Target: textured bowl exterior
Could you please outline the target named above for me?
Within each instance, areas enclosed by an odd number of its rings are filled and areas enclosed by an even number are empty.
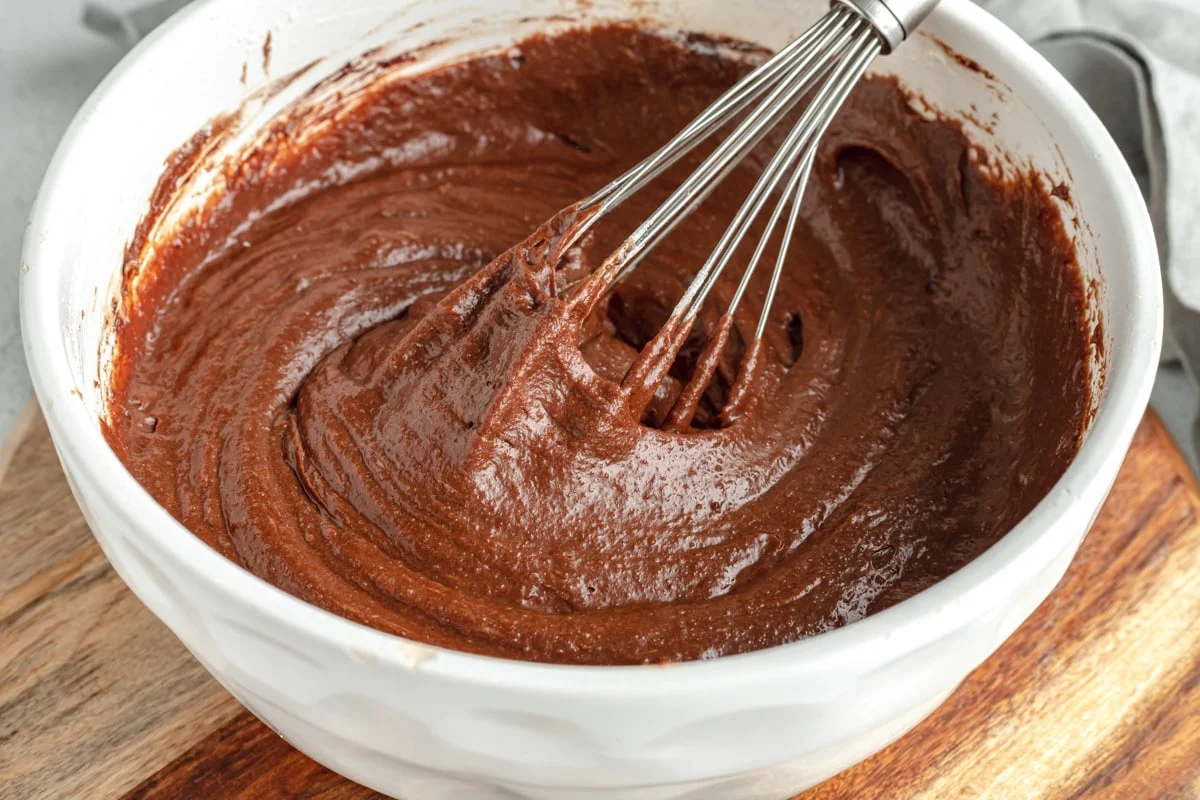
[[[303,624],[292,624],[228,594],[225,587],[185,567],[178,554],[139,533],[140,525],[68,458],[63,460],[84,513],[111,563],[140,598],[239,701],[299,749],[346,776],[385,793],[404,798],[616,797],[633,798],[782,798],[833,775],[893,741],[934,710],[959,682],[1015,629],[1059,581],[1091,519],[1084,513],[1064,524],[1071,532],[1037,570],[986,602],[959,624],[900,656],[882,649],[876,657],[832,658],[817,666],[797,657],[793,666],[759,678],[660,694],[545,691],[542,687],[479,683],[422,669],[438,657],[432,649],[395,639],[394,657],[383,662],[370,650],[345,645]],[[645,667],[669,678],[673,667]]]
[[[925,26],[947,43],[971,54],[1022,98],[1008,145],[1043,138],[1030,157],[1069,174],[1087,224],[1085,272],[1096,279],[1107,338],[1107,378],[1093,424],[1077,459],[1049,496],[1001,542],[950,579],[878,615],[814,639],[716,661],[648,667],[572,667],[509,661],[442,650],[373,631],[307,605],[229,563],[182,528],[135,483],[104,442],[97,425],[102,313],[120,270],[123,245],[141,214],[164,154],[216,112],[236,104],[235,75],[270,27],[281,62],[299,65],[319,54],[362,51],[375,35],[395,38],[407,30],[403,14],[431,13],[428,0],[347,4],[331,0],[210,0],[195,3],[124,61],[96,92],[63,140],[35,208],[24,252],[22,324],[31,372],[61,463],[90,526],[119,575],[227,689],[289,742],[325,765],[384,794],[412,798],[783,798],[826,778],[885,746],[923,719],[1032,612],[1058,582],[1106,496],[1147,401],[1160,343],[1162,306],[1154,236],[1133,179],[1098,122],[1064,81],[1014,35],[965,0],[944,0]],[[812,16],[813,3],[760,4],[771,8],[744,14],[708,0],[685,5],[689,24],[777,45]],[[439,5],[442,16],[469,11],[560,10],[602,18],[646,15],[679,27],[679,3],[638,3],[636,14],[617,0],[577,6],[569,0],[457,0]],[[202,78],[184,102],[165,97],[141,143],[115,139],[139,96],[195,73],[196,57],[230,69],[230,79]],[[899,68],[920,86],[922,71],[950,68],[919,54]],[[987,101],[978,75],[962,78],[960,104]],[[503,36],[521,33],[514,20]]]

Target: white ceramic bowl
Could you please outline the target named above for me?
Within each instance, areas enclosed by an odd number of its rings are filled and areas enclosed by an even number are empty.
[[[666,667],[576,667],[507,661],[432,648],[356,625],[279,591],[211,551],[151,499],[110,451],[99,430],[102,331],[128,242],[168,154],[216,113],[237,108],[265,80],[262,38],[272,31],[272,77],[320,59],[275,105],[337,69],[347,58],[380,44],[413,49],[448,35],[451,42],[422,50],[416,68],[563,23],[545,21],[556,14],[584,20],[640,17],[671,27],[737,36],[777,47],[804,28],[820,9],[812,2],[729,3],[723,0],[207,0],[194,3],[131,53],[98,88],[67,132],[42,186],[25,242],[21,306],[27,361],[60,458],[88,522],[120,576],[237,698],[296,747],[337,771],[385,793],[411,798],[562,797],[784,797],[839,771],[889,743],[926,716],[1031,613],[1058,581],[1103,501],[1147,402],[1161,339],[1161,287],[1152,230],[1137,187],[1112,141],[1070,85],[1014,34],[966,0],[944,0],[917,37],[875,66],[917,87],[936,107],[995,122],[993,134],[968,123],[970,134],[1070,185],[1075,207],[1064,209],[1106,333],[1106,374],[1093,423],[1077,457],[1050,494],[1000,542],[955,575],[880,614],[812,639],[749,654]],[[932,37],[978,61],[996,80],[959,65]],[[270,114],[270,102],[249,123]]]

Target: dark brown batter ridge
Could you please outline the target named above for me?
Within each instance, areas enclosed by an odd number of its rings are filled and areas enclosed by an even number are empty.
[[[685,431],[656,426],[696,360],[699,337],[685,348],[645,419],[632,412],[620,378],[708,254],[763,162],[751,159],[587,319],[568,303],[583,277],[659,202],[694,160],[630,202],[556,266],[546,258],[571,214],[555,215],[653,151],[748,67],[631,27],[608,27],[530,40],[515,50],[372,86],[371,96],[301,151],[234,177],[224,195],[145,262],[118,329],[106,435],[134,476],[180,521],[220,552],[284,590],[351,619],[424,642],[505,657],[557,662],[615,664],[706,658],[785,643],[851,622],[927,587],[980,554],[1025,515],[1058,479],[1077,450],[1090,394],[1084,297],[1076,259],[1046,188],[1032,175],[1000,182],[977,169],[959,125],[915,113],[894,81],[869,78],[854,93],[823,142],[748,399],[734,411],[724,407],[766,290],[766,269],[741,305],[721,368]],[[716,287],[698,327],[710,329],[741,271],[735,268]]]

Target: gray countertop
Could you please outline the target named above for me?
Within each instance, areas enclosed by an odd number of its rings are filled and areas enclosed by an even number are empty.
[[[81,27],[82,0],[41,0],[35,3],[4,0],[0,15],[0,109],[7,110],[0,125],[0,275],[0,442],[30,399],[31,391],[20,342],[17,306],[17,282],[20,266],[20,252],[27,216],[44,171],[61,134],[86,96],[122,55],[121,48]],[[1198,462],[1190,433],[1198,402],[1196,390],[1178,367],[1163,367],[1151,400],[1195,469]],[[109,6],[130,9],[146,0],[109,0]]]
[[[90,91],[123,55],[117,46],[83,29],[80,23],[82,0],[0,0],[0,110],[0,224],[0,442],[32,395],[21,347],[17,306],[17,291],[21,246],[29,211],[46,167],[63,131]]]

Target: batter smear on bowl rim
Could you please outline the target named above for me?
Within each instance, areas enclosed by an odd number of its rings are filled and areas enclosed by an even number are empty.
[[[547,257],[572,218],[569,207],[662,145],[750,66],[631,26],[611,26],[530,39],[517,48],[375,85],[301,149],[248,154],[219,199],[172,231],[170,246],[144,249],[115,330],[106,436],[123,462],[159,503],[216,550],[292,594],[351,619],[422,642],[496,656],[565,663],[623,664],[708,658],[778,645],[835,628],[899,601],[948,575],[992,545],[1039,501],[1064,471],[1079,446],[1089,402],[1088,327],[1081,274],[1052,198],[1034,175],[999,180],[980,168],[958,123],[916,113],[895,80],[873,76],[858,86],[822,141],[762,350],[737,405],[727,403],[770,273],[763,269],[740,307],[720,368],[683,429],[662,424],[740,275],[734,269],[715,286],[695,332],[645,413],[634,413],[619,383],[643,343],[656,332],[746,195],[764,161],[752,156],[588,316],[572,313],[571,292],[698,162],[689,158],[624,205],[556,264]]]

